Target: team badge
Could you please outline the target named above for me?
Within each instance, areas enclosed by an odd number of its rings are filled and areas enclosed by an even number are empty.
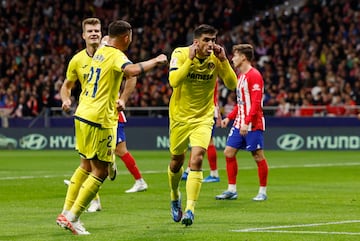
[[[171,67],[177,66],[178,59],[176,58],[172,58],[170,64]]]
[[[209,63],[208,64],[208,69],[211,70],[215,68],[215,64],[211,62]]]

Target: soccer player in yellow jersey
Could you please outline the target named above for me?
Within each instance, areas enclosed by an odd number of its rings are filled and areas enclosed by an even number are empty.
[[[182,220],[182,224],[188,226],[192,224],[194,220],[194,212],[195,204],[198,199],[203,178],[202,167],[203,158],[210,141],[212,128],[214,121],[214,93],[217,76],[223,79],[227,88],[232,89],[236,89],[237,78],[226,56],[224,48],[215,43],[217,34],[217,30],[211,26],[203,24],[194,29],[193,44],[187,47],[179,47],[174,50],[171,57],[169,73],[169,81],[173,91],[170,101],[169,108],[170,130],[170,150],[171,158],[168,170],[171,204],[171,211],[172,217],[175,222]],[[184,216],[182,212],[179,185],[183,171],[184,157],[190,143],[191,148],[190,171],[187,178],[186,187],[187,201]]]
[[[108,34],[109,36],[108,45],[98,48],[91,62],[88,80],[82,92],[81,100],[75,114],[75,128],[76,144],[80,155],[85,159],[90,161],[91,167],[91,172],[83,183],[71,209],[61,213],[57,218],[57,224],[70,230],[74,234],[85,235],[89,234],[80,221],[79,217],[96,194],[108,175],[108,165],[113,162],[115,158],[114,154],[116,137],[116,128],[118,121],[118,110],[124,110],[127,99],[135,86],[133,81],[136,81],[136,76],[155,67],[155,66],[167,63],[167,57],[163,54],[144,62],[133,64],[123,52],[128,48],[132,40],[132,29],[129,23],[120,19],[111,23],[108,28]],[[119,100],[118,93],[120,89],[121,83],[124,76],[126,79],[126,85]]]
[[[72,102],[71,99],[71,91],[75,86],[76,82],[79,81],[82,89],[83,90],[87,80],[93,55],[99,46],[102,34],[101,33],[101,21],[97,18],[88,18],[82,21],[82,38],[84,39],[86,47],[82,50],[73,56],[69,63],[66,74],[66,78],[62,86],[60,91],[62,102],[62,109],[67,112],[70,111]],[[83,181],[86,179],[91,169],[90,161],[80,157],[80,164],[70,181],[64,180],[65,184],[68,184],[68,188],[63,209],[65,210],[69,210],[75,200]],[[100,198],[98,194],[97,194],[89,206],[88,211],[98,211],[101,209]]]

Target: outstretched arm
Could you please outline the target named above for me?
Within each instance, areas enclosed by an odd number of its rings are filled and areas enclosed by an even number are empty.
[[[164,65],[168,63],[167,56],[163,54],[161,54],[156,57],[146,61],[141,62],[134,64],[129,64],[124,67],[124,72],[126,76],[137,76],[143,74],[148,71],[154,68],[154,67]]]

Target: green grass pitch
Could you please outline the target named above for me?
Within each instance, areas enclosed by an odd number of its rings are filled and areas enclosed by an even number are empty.
[[[238,152],[239,171],[237,184],[239,199],[231,201],[218,201],[213,198],[227,188],[225,161],[222,151],[218,150],[218,163],[221,179],[220,183],[203,183],[196,208],[194,224],[186,228],[179,223],[174,223],[170,217],[168,180],[166,172],[170,154],[166,151],[131,151],[150,188],[145,192],[130,194],[123,192],[133,185],[134,181],[118,157],[117,162],[120,173],[114,182],[106,180],[100,191],[103,211],[95,213],[84,213],[80,218],[91,235],[79,237],[57,226],[55,220],[62,207],[66,189],[62,179],[69,178],[79,163],[79,159],[75,151],[12,151],[0,150],[0,240],[31,240],[35,241],[66,240],[100,240],[104,241],[117,240],[158,240],[171,241],[182,240],[263,241],[345,241],[360,240],[360,164],[359,151],[339,151],[297,152],[269,151],[265,152],[269,165],[268,201],[262,202],[255,202],[251,200],[258,190],[258,182],[256,166],[247,152]],[[206,157],[204,163],[204,177],[210,174]],[[182,181],[183,207],[185,204],[185,186]]]

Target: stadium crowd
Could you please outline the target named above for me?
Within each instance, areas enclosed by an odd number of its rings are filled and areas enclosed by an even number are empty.
[[[360,4],[355,0],[344,1],[340,0],[307,1],[302,7],[283,9],[275,6],[285,1],[254,1],[216,0],[210,4],[202,0],[173,0],[155,1],[125,0],[114,4],[110,1],[102,0],[89,1],[84,0],[68,1],[63,0],[45,1],[1,1],[0,11],[0,108],[11,109],[10,117],[36,116],[47,107],[61,107],[59,89],[64,79],[66,68],[71,57],[83,47],[80,24],[83,18],[94,16],[99,17],[104,27],[103,34],[107,31],[106,27],[112,20],[121,18],[130,22],[134,29],[133,40],[127,55],[134,63],[155,56],[161,52],[169,56],[175,46],[191,44],[193,27],[201,23],[208,23],[219,29],[218,43],[224,46],[231,60],[232,45],[239,43],[249,43],[256,46],[254,65],[262,72],[265,83],[265,94],[264,105],[273,107],[272,115],[281,116],[349,116],[356,115],[360,101]],[[139,78],[136,90],[129,99],[128,106],[167,106],[172,91],[168,83],[168,68],[158,68]],[[220,80],[219,93],[219,104],[224,113],[230,110],[234,103],[234,93],[225,89]],[[78,88],[74,93],[74,98],[80,93]]]

